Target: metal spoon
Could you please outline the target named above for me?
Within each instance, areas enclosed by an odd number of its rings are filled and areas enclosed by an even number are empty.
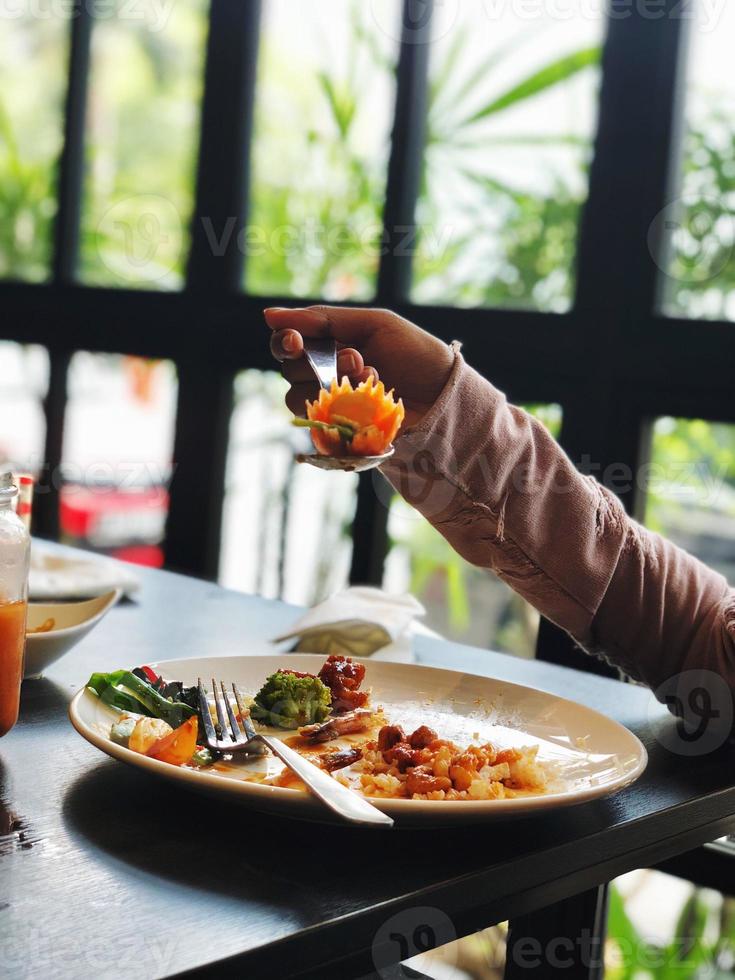
[[[388,460],[394,454],[395,450],[392,446],[386,453],[376,456],[328,456],[320,454],[296,454],[296,462],[305,463],[324,470],[339,470],[360,473],[378,467]]]
[[[337,350],[335,341],[328,338],[324,339],[304,338],[304,353],[322,388],[329,391],[333,380],[337,380]]]
[[[329,391],[333,380],[337,380],[337,351],[336,342],[331,339],[304,338],[304,353],[322,388]],[[394,454],[392,446],[386,453],[375,456],[328,456],[320,454],[297,454],[296,462],[305,463],[326,470],[340,470],[348,472],[363,472],[380,466]]]

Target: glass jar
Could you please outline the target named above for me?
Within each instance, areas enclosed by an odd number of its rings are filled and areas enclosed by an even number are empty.
[[[27,606],[27,594],[30,554],[30,536],[23,522],[15,512],[13,505],[18,492],[10,473],[0,475],[0,736],[5,735],[17,721],[24,659]]]

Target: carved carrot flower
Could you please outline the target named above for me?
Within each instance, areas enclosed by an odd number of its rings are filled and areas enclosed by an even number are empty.
[[[307,419],[295,419],[295,424],[311,428],[312,441],[318,453],[327,456],[368,456],[379,455],[387,451],[397,434],[405,415],[404,407],[400,398],[396,403],[392,391],[386,392],[382,381],[375,382],[372,376],[354,388],[346,377],[338,386],[334,380],[329,391],[321,390],[317,400],[306,403]]]

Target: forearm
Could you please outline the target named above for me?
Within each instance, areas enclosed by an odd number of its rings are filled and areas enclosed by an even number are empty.
[[[492,570],[589,651],[600,653],[654,688],[677,671],[705,663],[735,686],[734,643],[735,603],[724,579],[666,541],[631,522],[617,498],[591,478],[580,474],[543,426],[521,410],[509,405],[502,393],[466,365],[458,354],[453,373],[437,404],[421,423],[396,441],[396,455],[383,470],[394,485],[428,519],[469,562]]]

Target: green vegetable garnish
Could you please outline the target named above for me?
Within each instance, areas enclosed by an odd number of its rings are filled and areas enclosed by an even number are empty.
[[[331,692],[316,676],[285,670],[280,670],[267,678],[263,686],[257,694],[251,709],[252,717],[271,726],[289,729],[324,721],[329,714],[331,703]]]
[[[214,755],[208,747],[201,747],[196,750],[191,759],[189,764],[199,767],[206,767],[211,765],[214,763],[215,759]]]
[[[187,704],[166,699],[150,685],[127,670],[119,670],[108,674],[94,673],[90,678],[86,686],[97,694],[103,702],[122,710],[164,720],[173,728],[177,728],[186,720],[197,713],[196,709]]]
[[[321,421],[298,418],[294,418],[291,423],[297,427],[301,427],[326,431],[335,431],[346,441],[351,441],[355,434],[355,429],[345,424],[329,424]]]

